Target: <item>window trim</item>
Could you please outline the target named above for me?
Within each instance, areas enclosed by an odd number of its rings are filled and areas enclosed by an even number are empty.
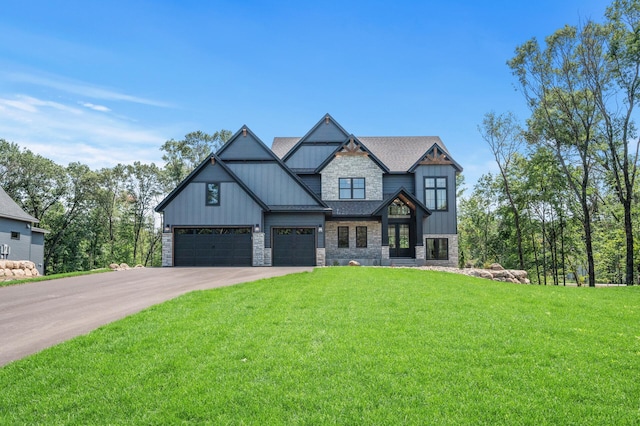
[[[220,182],[206,182],[205,185],[205,206],[219,206],[221,201],[221,186]],[[216,185],[218,190],[217,198],[217,202],[213,203],[209,202],[209,185]]]
[[[10,238],[13,240],[20,240],[21,236],[20,232],[15,231],[11,231],[10,234]]]
[[[346,199],[355,200],[366,200],[366,177],[339,177],[338,180],[338,191],[339,199],[348,200]],[[358,190],[362,189],[363,194],[362,198],[354,198],[354,189]],[[354,188],[354,180],[362,180],[363,188]],[[343,197],[342,192],[343,188],[344,190],[349,190],[349,197]],[[344,181],[349,181],[349,186],[344,188],[342,187],[341,183]]]
[[[430,210],[435,211],[440,211],[444,212],[449,210],[449,192],[448,188],[449,184],[449,180],[447,176],[424,176],[424,200],[425,204]],[[438,198],[438,191],[443,189],[445,190],[445,209],[437,209],[439,199]],[[435,205],[433,209],[429,207],[427,199],[427,191],[429,190],[434,191],[434,201]],[[434,187],[427,187],[426,179],[434,179]],[[438,179],[445,179],[445,187],[439,187],[438,185]]]
[[[367,226],[356,226],[356,248],[367,248],[368,246],[368,233]],[[364,229],[364,245],[361,245],[360,242],[361,235],[360,234]]]
[[[337,244],[338,248],[349,248],[349,226],[338,226],[337,229]],[[346,246],[344,245],[344,241],[341,241],[341,230],[346,230]]]
[[[425,255],[426,260],[449,260],[449,238],[443,237],[429,237],[425,239],[425,251],[426,257]],[[446,244],[446,257],[438,257],[440,250],[440,242],[445,240]],[[435,257],[431,257],[429,251],[429,240],[433,240],[434,244],[434,251],[437,255]]]

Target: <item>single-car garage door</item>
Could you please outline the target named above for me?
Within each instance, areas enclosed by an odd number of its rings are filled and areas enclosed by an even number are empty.
[[[176,228],[174,235],[174,266],[252,266],[252,252],[251,227],[241,227],[239,228]]]
[[[272,262],[273,266],[316,266],[315,239],[315,228],[274,228],[272,244],[273,250],[273,257]]]

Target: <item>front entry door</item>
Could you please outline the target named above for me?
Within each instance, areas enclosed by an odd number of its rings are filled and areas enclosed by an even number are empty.
[[[412,257],[410,242],[410,225],[407,223],[391,223],[388,225],[389,247],[390,257]]]

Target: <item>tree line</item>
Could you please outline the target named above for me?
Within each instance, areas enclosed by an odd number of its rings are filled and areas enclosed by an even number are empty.
[[[548,36],[542,44],[534,38],[517,47],[513,58],[507,62],[516,78],[531,115],[523,124],[511,113],[487,113],[479,127],[480,134],[492,150],[499,172],[485,174],[460,203],[460,222],[461,244],[465,262],[480,263],[495,261],[528,270],[538,283],[565,284],[567,277],[593,286],[597,281],[633,284],[637,276],[638,257],[636,252],[639,223],[637,169],[640,144],[634,119],[640,93],[640,0],[616,0],[607,9],[602,23],[589,20],[578,26],[567,25]]]
[[[0,186],[28,213],[40,221],[39,226],[49,231],[45,236],[45,268],[47,274],[95,269],[114,263],[127,263],[131,265],[159,266],[161,262],[161,232],[159,216],[153,210],[162,197],[173,189],[201,162],[230,138],[231,131],[221,130],[211,134],[200,131],[188,133],[183,140],[168,140],[161,146],[163,165],[136,163],[93,170],[78,161],[64,166],[11,142],[0,138]]]

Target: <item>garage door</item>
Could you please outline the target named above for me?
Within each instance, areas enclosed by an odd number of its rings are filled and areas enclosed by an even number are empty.
[[[251,266],[252,258],[251,227],[241,228],[181,228],[175,229],[174,240],[174,266]]]
[[[273,258],[272,262],[274,266],[316,266],[315,239],[315,228],[275,228],[273,231],[273,239],[272,243],[273,251]]]

